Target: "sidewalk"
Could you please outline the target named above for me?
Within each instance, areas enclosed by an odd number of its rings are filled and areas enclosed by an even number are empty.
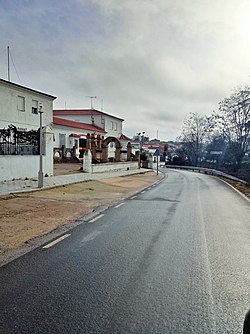
[[[79,172],[74,174],[60,175],[48,177],[44,177],[44,184],[43,189],[53,188],[54,187],[76,183],[85,181],[94,180],[99,180],[106,179],[112,177],[117,177],[122,176],[133,175],[148,172],[153,170],[147,169],[140,169],[119,171],[115,171],[106,173],[98,173],[94,174]],[[42,188],[38,188],[38,183],[37,179],[30,179],[26,180],[20,180],[0,181],[0,196],[9,194],[14,193],[32,191],[40,190]]]

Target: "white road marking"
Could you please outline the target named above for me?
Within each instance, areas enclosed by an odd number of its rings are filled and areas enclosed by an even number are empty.
[[[72,234],[66,234],[64,235],[48,244],[42,247],[43,249],[47,249],[53,246],[63,240],[71,235]]]
[[[133,196],[133,197],[130,198],[133,199],[137,198],[137,196]]]
[[[89,223],[92,223],[96,221],[105,215],[103,214],[102,214],[98,216],[89,221]]]
[[[125,202],[121,203],[115,206],[115,208],[118,208],[126,203],[123,203]]]

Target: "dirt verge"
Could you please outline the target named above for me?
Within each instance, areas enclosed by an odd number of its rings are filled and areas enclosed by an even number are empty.
[[[80,217],[87,215],[94,211],[117,203],[155,182],[164,176],[160,174],[157,176],[155,172],[150,172],[143,174],[139,174],[131,176],[110,178],[100,181],[89,181],[36,192],[24,193],[0,197],[0,264],[4,262],[11,257],[12,252],[27,245],[32,241],[32,248],[36,244],[35,239],[40,237],[65,226],[69,226]]]
[[[236,189],[242,193],[247,197],[250,199],[250,186],[249,184],[245,184],[231,180],[221,177],[221,179],[231,185]]]

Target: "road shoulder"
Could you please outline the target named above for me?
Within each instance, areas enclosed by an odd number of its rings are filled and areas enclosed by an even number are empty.
[[[0,266],[22,255],[44,243],[71,229],[79,223],[84,221],[83,217],[87,217],[102,211],[110,206],[115,205],[125,199],[146,188],[164,177],[160,172],[158,176],[155,172],[148,172],[146,173],[127,176],[113,177],[97,181],[88,181],[59,187],[36,192],[22,193],[0,197]]]

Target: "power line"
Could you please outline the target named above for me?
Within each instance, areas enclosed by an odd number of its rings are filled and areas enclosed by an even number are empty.
[[[18,74],[14,61],[12,57],[11,53],[10,51],[10,56],[13,66],[15,70],[15,71],[20,83],[22,84],[22,82]]]

